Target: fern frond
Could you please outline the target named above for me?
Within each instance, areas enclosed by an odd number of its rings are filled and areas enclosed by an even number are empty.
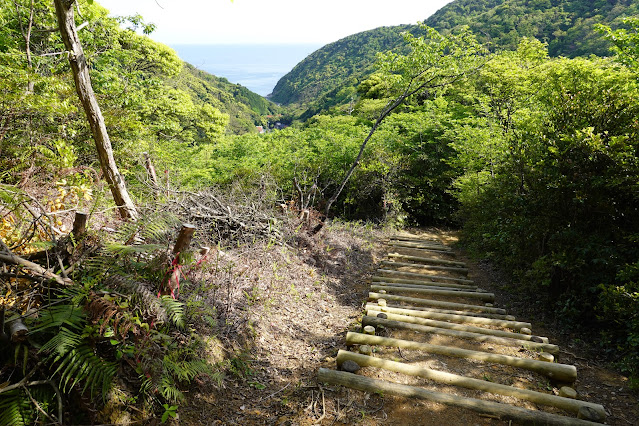
[[[0,394],[0,426],[23,426],[31,423],[31,417],[29,414],[29,409],[31,404],[24,392],[19,389],[18,389]]]
[[[156,317],[159,322],[166,322],[168,318],[165,309],[160,302],[156,294],[150,291],[145,283],[137,281],[134,277],[127,276],[111,275],[105,280],[105,285],[111,288],[120,290],[130,294],[134,295],[134,299],[140,303],[147,312]]]
[[[52,328],[58,328],[65,325],[71,328],[80,330],[83,329],[86,322],[86,317],[82,308],[78,306],[66,304],[49,306],[41,311],[40,312],[41,315],[37,322],[37,326],[33,327],[30,333],[32,334]]]
[[[64,327],[60,327],[59,333],[55,335],[39,349],[39,353],[52,353],[52,356],[58,357],[62,356],[80,344],[82,337],[80,333],[72,331]]]
[[[184,400],[185,398],[183,394],[177,387],[174,381],[170,375],[162,375],[162,379],[158,388],[159,393],[167,400],[171,402],[179,402]]]
[[[84,380],[85,384],[82,390],[83,392],[88,388],[93,396],[96,390],[101,391],[103,399],[106,396],[117,369],[117,365],[106,361],[96,355],[91,347],[84,345],[80,345],[67,353],[66,355],[57,357],[53,362],[59,362],[58,366],[52,375],[60,374],[60,386],[64,392],[70,390],[76,385]]]
[[[163,295],[165,296],[161,296],[161,301],[162,305],[166,311],[169,320],[176,326],[182,330],[185,326],[184,303],[178,301],[170,296]]]
[[[187,361],[178,361],[174,360],[169,356],[165,356],[163,362],[164,369],[176,377],[178,381],[190,382],[192,380],[197,376],[201,374],[206,375],[214,374],[212,368],[205,360],[200,359]]]

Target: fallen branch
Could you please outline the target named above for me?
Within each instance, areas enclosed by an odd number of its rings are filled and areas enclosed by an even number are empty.
[[[35,263],[29,261],[12,253],[13,252],[2,251],[0,254],[0,261],[7,263],[9,263],[23,267],[35,274],[48,280],[52,280],[63,286],[68,286],[74,283],[70,279],[66,279],[46,269]]]

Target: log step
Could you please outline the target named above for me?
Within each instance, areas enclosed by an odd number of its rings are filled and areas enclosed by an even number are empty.
[[[377,270],[377,273],[382,275],[399,276],[417,278],[442,280],[455,282],[467,284],[473,284],[473,281],[466,278],[449,277],[445,276],[437,275],[433,275],[421,273],[398,271],[397,270],[381,268]],[[386,262],[382,262],[383,265]],[[392,264],[394,262],[388,262]],[[394,266],[393,264],[388,266]]]
[[[393,292],[416,293],[433,295],[446,296],[459,297],[477,299],[488,302],[494,302],[494,293],[485,293],[466,291],[440,290],[425,288],[409,288],[386,285],[379,285],[373,284],[370,289],[376,291],[383,290]]]
[[[368,298],[373,300],[382,299],[415,304],[434,307],[467,310],[475,312],[484,312],[502,314],[508,313],[504,309],[491,307],[453,302],[448,302],[435,300],[424,298],[418,298],[412,297],[378,293],[376,292],[369,292]]]
[[[449,314],[426,311],[414,310],[399,308],[378,306],[374,306],[367,304],[364,311],[372,310],[414,317],[432,319],[457,323],[462,323],[500,327],[518,330],[525,328],[531,329],[531,323],[517,321],[460,315]]]
[[[403,349],[416,350],[439,355],[476,360],[490,363],[507,365],[536,372],[552,379],[564,382],[573,383],[577,378],[577,372],[576,367],[570,365],[520,358],[512,356],[464,349],[391,338],[352,332],[348,332],[346,336],[346,341],[347,345],[359,344],[398,347]]]
[[[477,289],[477,286],[465,284],[459,284],[453,283],[441,282],[422,280],[413,280],[400,278],[396,278],[383,276],[374,276],[371,278],[372,282],[382,282],[408,284],[418,285],[437,286],[445,286],[451,288],[455,288],[471,290]]]
[[[408,260],[413,262],[431,264],[443,265],[459,267],[467,270],[465,262],[447,260],[429,257],[424,257],[411,255],[407,255],[393,252],[392,253],[388,253],[387,257],[394,259],[401,259]]]
[[[604,407],[600,405],[578,400],[514,387],[439,371],[407,364],[354,353],[349,351],[339,350],[336,361],[338,368],[347,360],[355,361],[360,367],[375,367],[408,375],[420,377],[442,384],[451,385],[503,395],[510,396],[543,405],[559,408],[575,414],[579,413],[581,407],[588,407],[597,414],[590,420],[597,421],[605,421],[606,413]]]

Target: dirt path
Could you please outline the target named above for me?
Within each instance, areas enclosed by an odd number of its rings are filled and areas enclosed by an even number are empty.
[[[316,377],[319,366],[334,369],[337,350],[345,348],[344,340],[346,332],[359,330],[363,306],[367,298],[370,278],[386,254],[386,247],[379,243],[386,235],[380,231],[345,225],[334,225],[315,238],[299,236],[294,248],[272,247],[246,252],[230,250],[226,257],[242,274],[233,276],[233,286],[227,290],[234,302],[227,305],[226,324],[207,342],[209,358],[226,367],[226,374],[216,380],[206,380],[188,394],[188,403],[180,406],[178,424],[258,425],[342,425],[410,425],[500,425],[508,422],[439,404],[357,391],[318,383]],[[568,351],[562,354],[562,362],[574,363],[579,369],[577,389],[583,400],[601,402],[610,413],[607,423],[613,425],[632,425],[639,416],[637,399],[628,389],[624,378],[599,366],[596,361],[571,356],[582,352],[550,329],[544,330],[535,325],[536,334],[542,333]],[[484,289],[497,291],[501,285],[490,271],[459,254],[456,258],[469,264],[471,278]],[[369,370],[365,375],[429,387],[434,385],[391,373]],[[505,370],[472,366],[483,377],[494,380],[511,373]],[[514,300],[497,298],[497,304],[508,308],[520,320],[536,320],[516,311]],[[428,361],[433,368],[454,366],[455,361],[432,356]],[[387,347],[387,354],[405,362],[415,355]],[[449,243],[456,241],[453,233],[430,230],[433,235]],[[548,388],[551,383],[539,382],[535,386]],[[220,304],[211,294],[210,304]]]

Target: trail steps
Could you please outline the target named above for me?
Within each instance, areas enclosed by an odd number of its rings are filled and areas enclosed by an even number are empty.
[[[405,233],[388,239],[389,253],[372,279],[362,323],[362,332],[349,332],[346,337],[347,350],[339,350],[336,361],[339,370],[346,363],[358,373],[319,368],[318,381],[365,391],[423,399],[523,423],[563,425],[592,425],[605,423],[606,411],[602,405],[556,395],[533,384],[546,380],[558,387],[572,387],[577,379],[577,367],[557,362],[561,351],[545,337],[533,335],[531,323],[516,320],[503,309],[493,306],[494,294],[476,287],[465,264],[454,259],[453,251],[439,240]],[[515,386],[510,377],[529,375],[532,389]],[[501,377],[502,384],[490,379],[484,371],[489,368],[493,371],[507,369]],[[451,359],[461,360],[457,366],[459,373],[433,368],[431,364],[447,367],[454,363]],[[416,355],[404,362],[391,355],[395,349],[403,357],[409,350]],[[392,379],[379,379],[367,377],[372,374]]]

